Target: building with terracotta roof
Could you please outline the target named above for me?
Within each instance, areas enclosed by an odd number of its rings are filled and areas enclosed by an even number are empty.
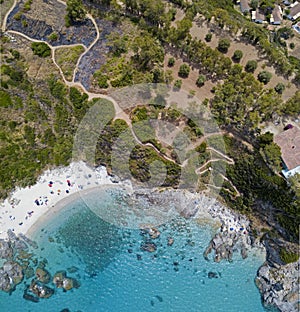
[[[274,139],[275,143],[281,148],[281,156],[284,163],[284,168],[282,174],[287,178],[297,173],[300,173],[300,129],[295,126],[290,128],[275,136]]]

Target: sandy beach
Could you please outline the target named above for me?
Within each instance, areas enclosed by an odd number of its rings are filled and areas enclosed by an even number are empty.
[[[0,238],[7,238],[7,230],[11,229],[17,234],[22,233],[27,234],[29,230],[41,217],[46,218],[49,214],[54,213],[89,190],[102,185],[114,185],[112,177],[108,175],[105,167],[99,167],[96,169],[89,168],[84,162],[72,163],[67,167],[64,167],[46,171],[41,175],[36,184],[30,187],[16,189],[9,198],[0,204]]]
[[[20,233],[29,235],[42,223],[56,214],[69,203],[93,191],[97,188],[107,186],[112,187],[114,186],[125,187],[128,191],[133,188],[129,182],[124,181],[117,183],[113,177],[108,175],[105,167],[101,166],[95,169],[88,166],[83,162],[73,162],[69,166],[45,171],[40,177],[34,186],[16,189],[5,201],[0,204],[0,238],[7,238],[7,232],[10,228],[17,235]],[[238,216],[214,199],[201,194],[192,193],[184,191],[183,193],[189,203],[189,210],[193,211],[197,211],[195,218],[205,220],[209,219],[215,222],[221,231],[236,232],[243,234],[248,234],[249,221],[245,217]]]

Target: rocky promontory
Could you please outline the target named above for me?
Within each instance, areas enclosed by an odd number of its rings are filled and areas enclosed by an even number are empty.
[[[263,301],[265,306],[271,306],[276,307],[282,312],[297,312],[300,310],[299,293],[299,284],[300,280],[299,275],[299,261],[285,265],[283,265],[276,267],[272,267],[266,262],[258,271],[257,276],[255,281],[257,286],[261,292]]]

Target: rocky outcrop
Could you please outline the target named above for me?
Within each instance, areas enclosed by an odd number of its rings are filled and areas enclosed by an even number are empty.
[[[47,298],[51,297],[54,293],[54,290],[51,288],[45,285],[34,279],[31,282],[29,290],[38,297],[41,298]]]
[[[42,283],[46,284],[50,282],[51,276],[50,274],[46,269],[42,268],[37,268],[35,272],[36,277],[38,281],[40,281]]]
[[[56,286],[58,288],[62,288],[66,291],[70,290],[74,288],[79,288],[80,284],[79,283],[76,279],[69,277],[67,277],[66,272],[67,271],[59,271],[55,273],[53,278],[53,282]]]
[[[8,261],[3,264],[3,266],[0,270],[0,290],[2,290],[6,292],[10,292],[14,289],[16,285],[20,284],[23,279],[23,274],[21,265],[19,263],[12,261]]]
[[[208,246],[204,252],[204,257],[207,261],[210,253],[214,251],[214,261],[219,262],[224,259],[225,260],[232,261],[233,252],[239,250],[243,259],[247,258],[247,250],[251,244],[249,237],[239,233],[234,232],[232,233],[226,231],[217,233]]]
[[[6,240],[0,239],[0,258],[6,259],[3,265],[0,269],[0,290],[10,293],[15,290],[16,286],[22,282],[25,278],[24,284],[28,286],[24,289],[23,299],[34,302],[38,302],[41,298],[45,299],[50,297],[55,293],[54,289],[46,285],[51,282],[51,273],[45,269],[47,262],[47,258],[39,262],[32,251],[32,248],[37,248],[37,244],[21,234],[17,236],[11,229],[8,233],[8,239]],[[66,276],[66,271],[56,272],[53,282],[57,287],[60,287],[67,291],[80,286],[79,282],[76,279]],[[76,272],[78,269],[72,266],[69,271]],[[33,277],[29,286],[27,282]]]
[[[10,243],[2,239],[0,239],[0,258],[3,259],[11,259],[13,256],[13,249]]]
[[[299,261],[291,264],[283,265],[276,267],[272,267],[266,262],[258,271],[257,276],[255,282],[261,293],[263,301],[265,306],[272,306],[278,308],[282,312],[296,312],[300,310],[299,295],[299,284],[300,280],[299,275]]]

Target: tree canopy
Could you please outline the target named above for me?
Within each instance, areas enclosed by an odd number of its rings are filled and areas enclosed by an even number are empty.
[[[67,9],[67,14],[65,18],[66,20],[66,25],[69,26],[77,22],[80,22],[84,20],[86,16],[86,13],[83,5],[82,0],[67,0],[66,5],[67,3],[66,11]]]

